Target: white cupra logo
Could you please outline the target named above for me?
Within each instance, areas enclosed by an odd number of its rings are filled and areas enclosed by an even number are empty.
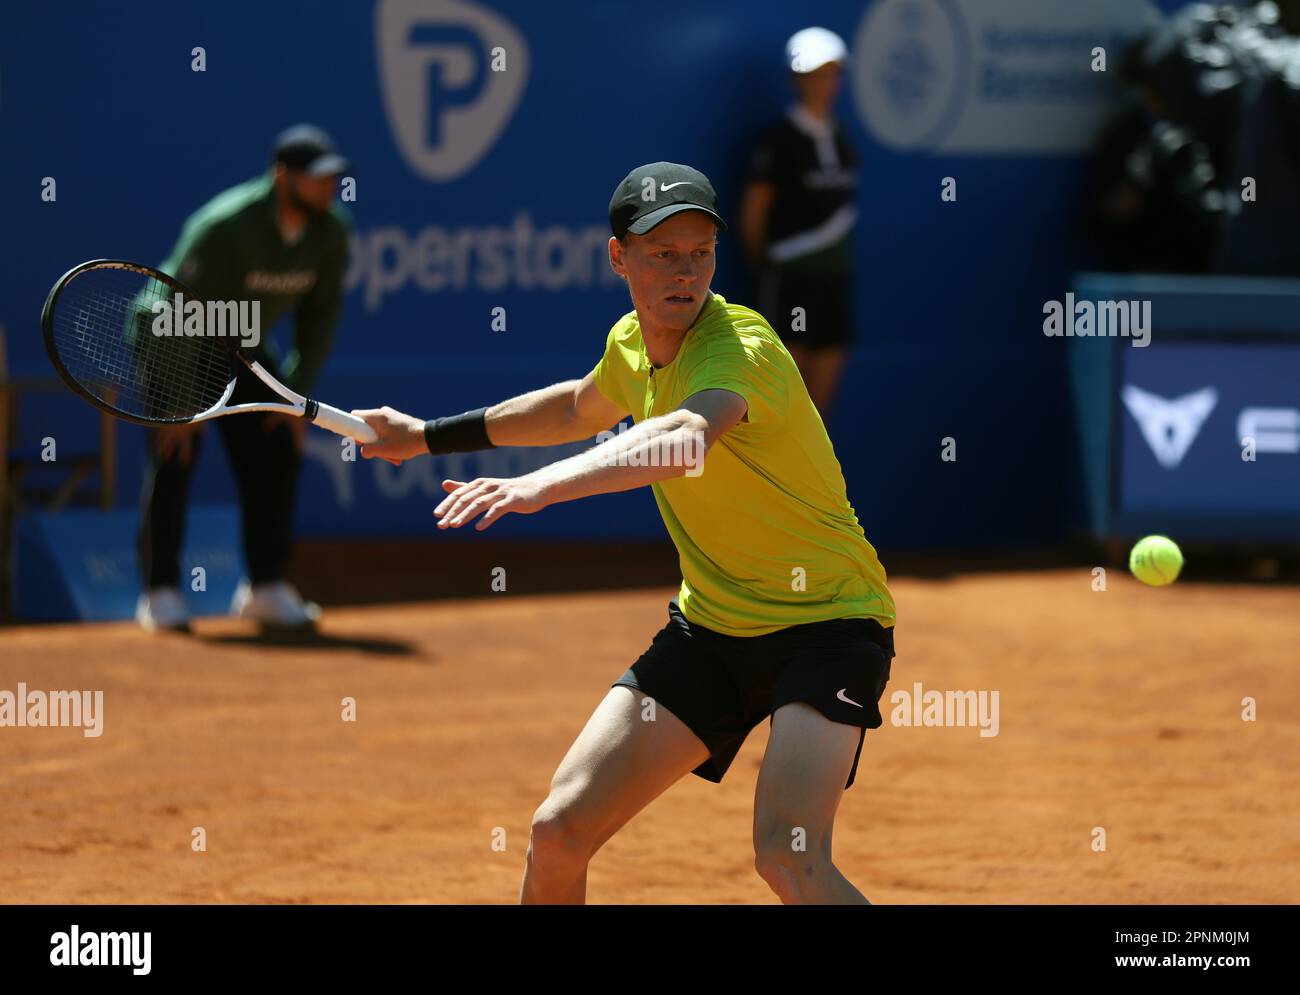
[[[1167,399],[1127,383],[1122,389],[1121,395],[1124,403],[1161,466],[1167,469],[1174,469],[1180,464],[1218,400],[1218,393],[1212,385],[1174,399]]]
[[[384,105],[391,130],[404,160],[417,175],[432,182],[449,182],[469,171],[487,154],[504,129],[523,95],[529,72],[529,51],[523,36],[504,18],[465,0],[380,0],[376,8],[375,36]]]

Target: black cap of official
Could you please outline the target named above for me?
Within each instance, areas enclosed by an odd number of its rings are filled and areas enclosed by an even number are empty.
[[[287,129],[278,136],[274,147],[273,162],[283,164],[290,169],[304,172],[311,176],[322,176],[347,172],[350,166],[349,161],[337,153],[328,134],[319,128],[309,124],[300,124]]]
[[[700,210],[711,216],[723,232],[728,229],[718,210],[717,196],[710,182],[704,174],[688,166],[666,162],[658,162],[639,167],[628,174],[615,190],[609,206],[609,217],[613,234],[621,239],[628,232],[639,235],[644,234],[672,215],[687,210]]]

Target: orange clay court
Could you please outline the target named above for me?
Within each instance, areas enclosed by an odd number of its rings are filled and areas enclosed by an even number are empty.
[[[671,584],[627,591],[475,598],[328,610],[319,643],[266,646],[241,621],[200,620],[196,637],[149,638],[130,623],[6,629],[0,636],[0,687],[103,689],[104,733],[94,740],[77,729],[1,729],[0,901],[12,903],[512,903],[517,897],[531,818],[562,755],[614,678],[637,657],[663,622]],[[834,844],[836,863],[875,903],[1290,903],[1300,896],[1300,691],[1295,652],[1300,589],[1184,582],[1156,591],[1112,569],[1107,592],[1092,592],[1087,568],[967,574],[944,580],[891,577],[899,608],[898,655],[882,707],[887,725],[868,734],[857,782],[842,802]],[[590,903],[769,903],[777,900],[753,869],[750,822],[756,773],[768,731],[757,727],[721,786],[689,776],[652,804],[596,855],[589,874]],[[976,728],[900,728],[889,723],[889,695],[918,681],[928,687],[1000,690],[1000,733],[981,739]],[[344,696],[357,699],[357,722],[340,721]],[[206,829],[207,852],[191,852],[191,830]],[[1258,720],[1242,721],[1242,698],[1258,702]],[[1105,853],[1091,849],[1098,825],[1108,833]]]

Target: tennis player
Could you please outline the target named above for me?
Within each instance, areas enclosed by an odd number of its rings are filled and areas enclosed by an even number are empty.
[[[610,204],[609,264],[628,284],[634,308],[611,328],[602,359],[588,375],[468,413],[424,422],[389,408],[357,411],[380,436],[361,453],[397,462],[425,453],[463,452],[509,445],[549,445],[591,438],[631,414],[636,425],[592,449],[518,478],[443,482],[447,495],[435,510],[441,528],[488,527],[506,513],[529,514],[559,502],[649,485],[680,556],[683,582],[649,648],[612,686],[558,767],[549,794],[533,816],[521,902],[583,903],[588,863],[599,848],[640,810],[688,772],[720,782],[751,728],[769,717],[772,729],[758,778],[753,829],[757,871],[785,903],[866,903],[832,862],[832,826],[841,795],[854,781],[866,730],[883,724],[878,704],[889,676],[895,609],[881,565],[856,518],[831,443],[788,350],[761,315],[711,292],[717,233],[725,229],[709,179],[690,167],[660,161],[635,169],[619,184]]]

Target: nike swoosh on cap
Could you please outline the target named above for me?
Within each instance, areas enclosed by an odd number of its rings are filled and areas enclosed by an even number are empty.
[[[661,192],[666,192],[680,185],[687,185],[691,181],[679,181],[672,184],[665,185],[661,183],[660,188]]]

